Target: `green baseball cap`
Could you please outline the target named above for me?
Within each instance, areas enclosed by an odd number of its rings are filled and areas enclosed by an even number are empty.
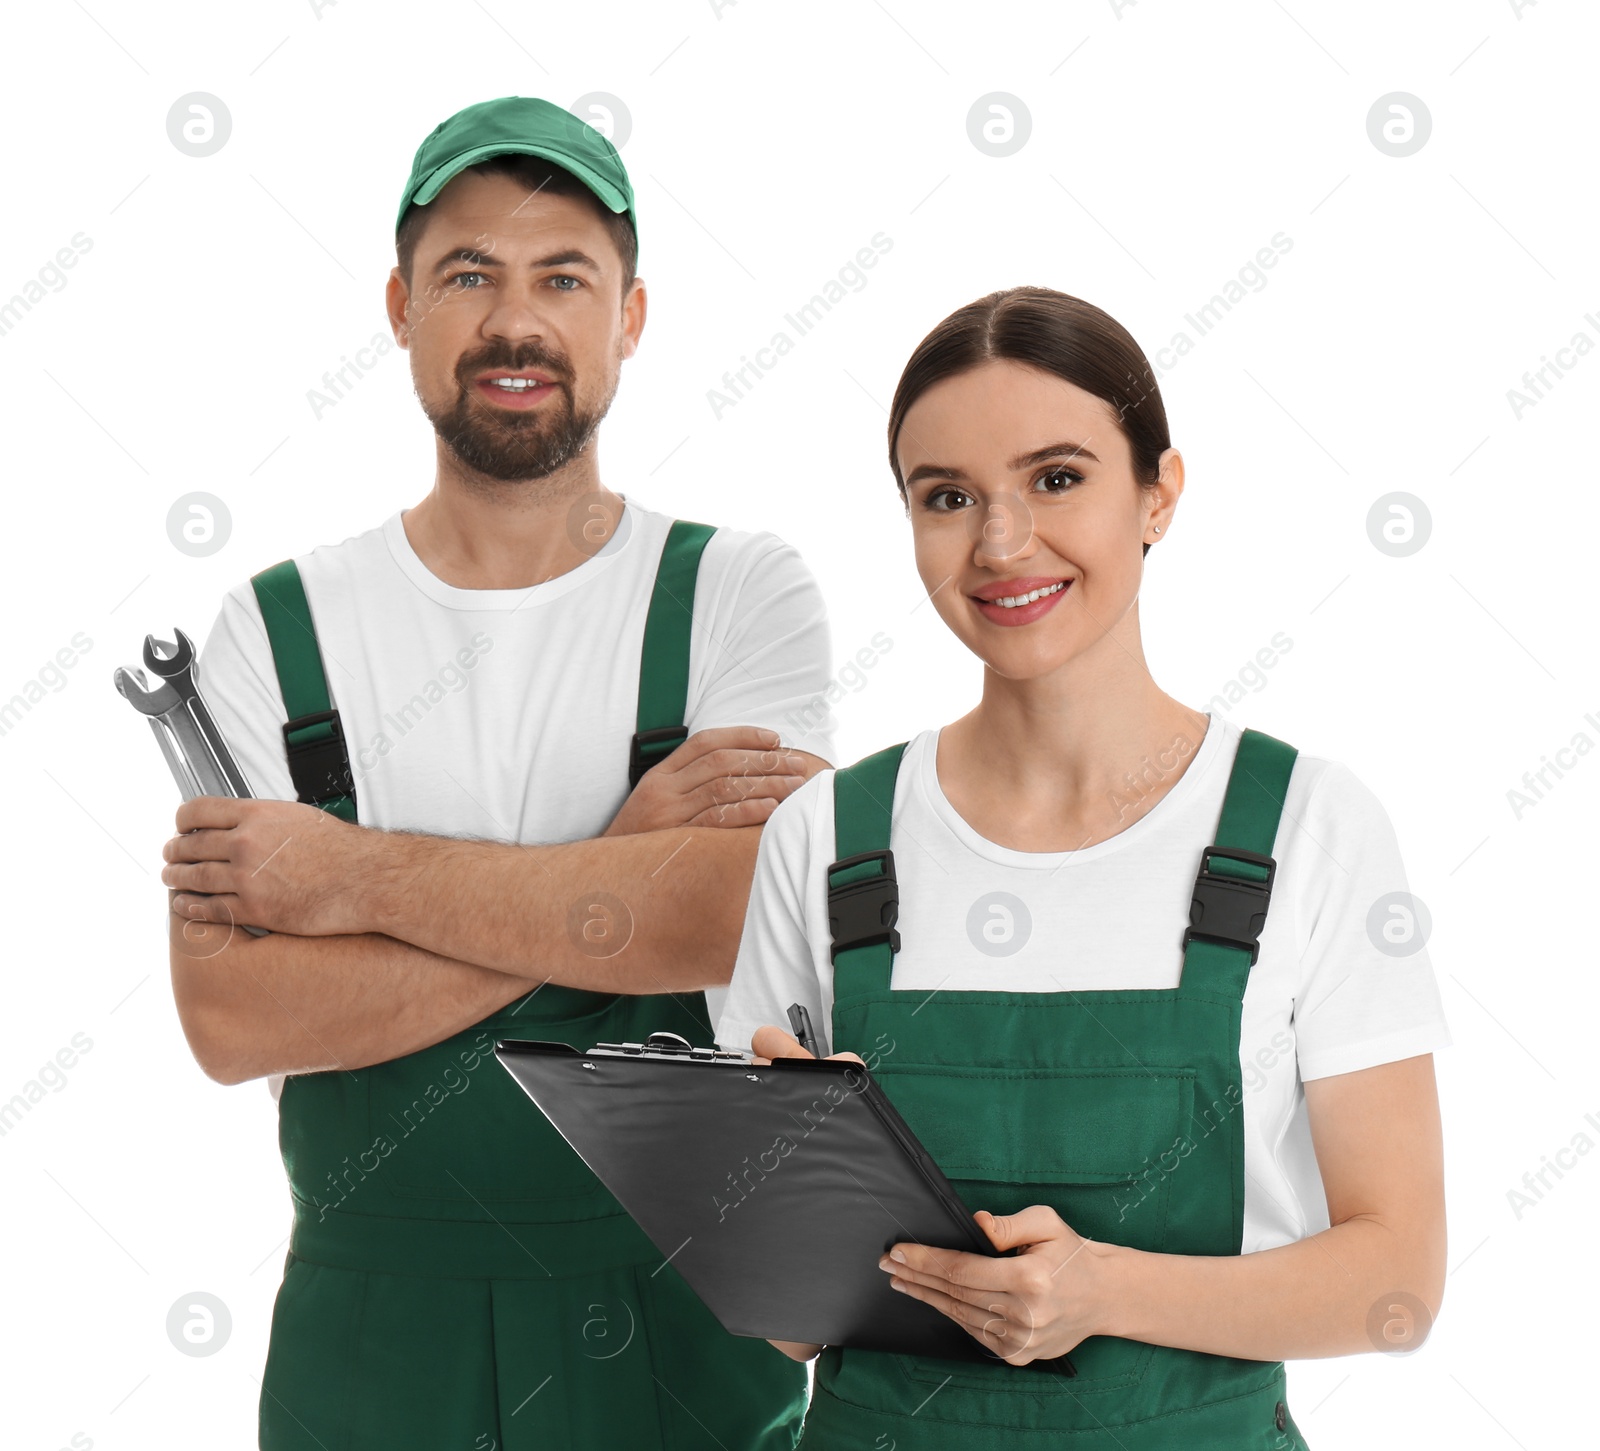
[[[545,158],[576,175],[611,212],[626,212],[638,236],[632,186],[616,148],[605,136],[574,114],[543,99],[514,96],[473,104],[440,123],[418,147],[397,215],[396,230],[410,205],[431,203],[449,181],[465,169],[495,155],[524,154]]]

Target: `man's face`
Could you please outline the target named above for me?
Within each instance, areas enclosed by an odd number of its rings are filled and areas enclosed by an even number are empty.
[[[468,171],[453,179],[430,205],[412,259],[410,284],[396,267],[388,286],[388,307],[398,342],[409,351],[415,391],[437,433],[464,466],[488,478],[506,481],[544,479],[587,449],[615,394],[622,359],[632,355],[645,319],[645,287],[636,279],[625,299],[621,293],[621,259],[593,206],[584,198],[529,192],[512,177]]]

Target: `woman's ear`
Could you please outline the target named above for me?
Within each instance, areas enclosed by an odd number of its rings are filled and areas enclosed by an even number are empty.
[[[1184,462],[1177,448],[1169,447],[1162,452],[1158,461],[1158,477],[1155,486],[1148,491],[1151,507],[1145,522],[1147,531],[1159,524],[1163,533],[1169,528],[1172,516],[1184,486]]]
[[[1169,447],[1162,452],[1158,464],[1158,485],[1165,490],[1170,491],[1169,507],[1175,504],[1184,487],[1184,464],[1181,453],[1175,447]]]

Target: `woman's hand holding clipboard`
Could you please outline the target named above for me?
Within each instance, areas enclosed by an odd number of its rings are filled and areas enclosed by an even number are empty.
[[[1034,1205],[1007,1217],[977,1209],[973,1218],[1002,1256],[992,1257],[904,1242],[895,1244],[877,1265],[891,1276],[892,1287],[932,1306],[961,1326],[990,1351],[1014,1365],[1065,1356],[1090,1335],[1110,1333],[1106,1318],[1115,1298],[1110,1280],[1116,1248],[1082,1238],[1048,1205]],[[768,1024],[755,1032],[750,1048],[759,1064],[776,1058],[816,1058],[794,1034]],[[768,1341],[793,1359],[807,1362],[824,1348],[815,1342]],[[790,1008],[791,1023],[809,1038],[810,1021],[804,1007]],[[827,1056],[865,1063],[857,1054],[845,1052]]]
[[[564,1042],[501,1040],[494,1049],[501,1064],[730,1333],[768,1340],[793,1357],[807,1359],[825,1345],[994,1364],[1008,1358],[1029,1369],[1076,1376],[1071,1360],[1034,1358],[1003,1357],[938,1306],[898,1292],[872,1269],[889,1251],[907,1244],[987,1259],[1002,1254],[855,1053],[820,1061],[803,1043],[810,1036],[800,1018],[801,1036],[763,1027],[753,1045],[760,1055],[696,1047],[673,1032],[651,1033],[645,1042],[603,1043],[584,1051]]]

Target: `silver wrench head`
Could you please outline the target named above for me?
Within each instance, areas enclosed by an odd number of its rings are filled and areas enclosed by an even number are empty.
[[[169,683],[162,681],[153,691],[149,687],[144,672],[137,668],[117,667],[114,672],[114,683],[117,690],[140,712],[151,717],[165,716],[181,703],[181,696]]]
[[[159,640],[152,635],[147,635],[143,649],[143,657],[146,667],[157,676],[168,680],[178,678],[191,668],[195,655],[192,643],[184,632],[174,628],[175,643]],[[166,654],[157,654],[157,646]]]

